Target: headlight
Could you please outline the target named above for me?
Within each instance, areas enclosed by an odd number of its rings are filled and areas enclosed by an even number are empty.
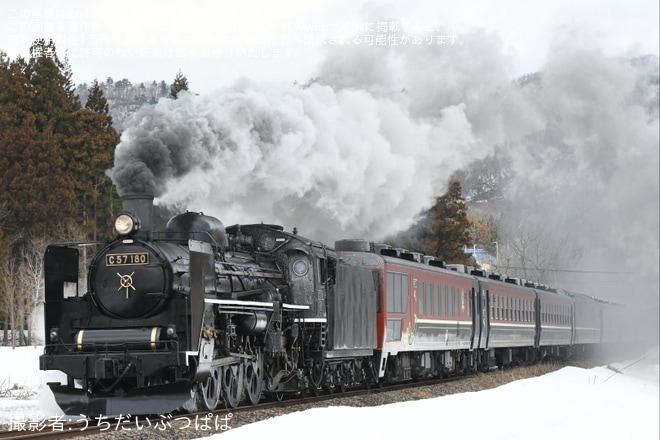
[[[139,221],[129,214],[125,213],[122,213],[115,218],[114,224],[114,228],[117,234],[121,236],[125,236],[133,234],[139,230]]]

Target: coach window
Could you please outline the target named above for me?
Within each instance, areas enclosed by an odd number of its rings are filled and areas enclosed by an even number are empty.
[[[471,308],[472,300],[472,290],[468,290],[466,293],[467,297],[467,315],[468,317],[472,317],[472,306]]]
[[[401,340],[402,327],[402,323],[401,319],[387,319],[387,332],[386,337],[387,341],[396,341]]]
[[[432,300],[431,287],[432,287],[430,283],[428,283],[424,286],[426,286],[426,291],[425,310],[427,315],[431,315],[432,313],[432,304],[433,306]]]
[[[453,286],[448,288],[448,316],[453,317],[454,315],[454,288]]]
[[[446,286],[442,285],[441,286],[441,303],[440,301],[441,307],[441,316],[446,316]]]
[[[418,295],[417,293],[418,299],[418,314],[423,316],[424,312],[424,284],[425,283],[421,282],[418,285]]]
[[[450,289],[449,309],[449,316],[453,317],[454,316],[455,306],[455,288],[452,286]]]
[[[437,316],[439,315],[439,289],[437,284],[433,284],[434,294],[434,315]]]
[[[409,275],[389,272],[387,274],[387,305],[388,313],[404,314],[407,312],[407,308],[409,296]]]

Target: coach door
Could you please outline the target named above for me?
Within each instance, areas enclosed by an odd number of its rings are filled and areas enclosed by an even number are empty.
[[[488,287],[486,283],[479,283],[477,280],[473,281],[472,296],[472,304],[474,312],[472,316],[472,324],[473,329],[471,341],[471,349],[482,348],[487,348],[488,344],[489,328],[489,308]]]

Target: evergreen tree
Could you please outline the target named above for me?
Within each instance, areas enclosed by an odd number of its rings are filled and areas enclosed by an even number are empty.
[[[400,247],[414,251],[436,256],[447,263],[454,263],[470,265],[474,264],[470,255],[464,253],[464,247],[473,245],[471,233],[473,227],[468,217],[468,210],[465,200],[462,195],[461,184],[457,180],[452,182],[450,187],[446,194],[437,198],[435,204],[428,210],[421,213],[416,223],[407,230],[385,240],[396,247]]]
[[[39,132],[34,114],[27,111],[20,126],[7,128],[0,136],[0,143],[3,147],[3,172],[0,178],[0,196],[8,211],[6,226],[27,238],[34,236],[50,236],[52,224],[68,222],[74,215],[76,204],[72,181],[65,172],[65,165],[61,150],[53,130],[53,124],[49,124]]]
[[[34,95],[34,91],[30,83],[27,73],[27,64],[23,58],[19,57],[14,61],[9,60],[4,53],[0,53],[0,136],[9,127],[14,127],[20,125],[26,112],[31,110],[32,102]],[[5,146],[0,142],[0,154]],[[0,166],[4,165],[0,162]]]
[[[22,232],[25,239],[35,235],[51,235],[53,225],[74,221],[78,206],[74,190],[75,186],[67,165],[72,161],[75,153],[69,147],[68,141],[75,129],[74,113],[80,109],[79,100],[74,96],[67,63],[59,61],[54,42],[37,39],[30,48],[31,57],[27,62],[20,57],[15,61],[3,60],[1,65],[0,86],[0,204],[4,204],[9,212],[5,224],[17,233]]]
[[[110,234],[110,225],[114,214],[113,210],[115,195],[112,188],[112,182],[105,174],[105,170],[111,168],[115,148],[120,138],[112,126],[112,118],[109,113],[109,107],[99,83],[95,80],[89,91],[89,96],[84,108],[75,113],[76,126],[73,134],[68,140],[68,144],[75,154],[68,167],[75,180],[76,193],[80,208],[79,217],[84,230],[92,235],[95,240],[99,238],[98,231],[101,231],[101,237],[110,238],[105,234]]]
[[[109,106],[107,100],[104,95],[103,91],[100,86],[97,80],[94,80],[92,86],[88,91],[88,96],[85,108],[89,109],[99,114],[105,115],[109,118],[108,121],[112,125],[112,119],[109,113]]]
[[[42,39],[37,39],[30,48],[31,57],[28,64],[30,82],[34,90],[34,97],[32,103],[32,110],[35,115],[38,129],[42,130],[48,123],[54,123],[54,134],[59,135],[65,135],[69,133],[72,121],[72,113],[80,108],[80,103],[75,93],[75,89],[71,81],[71,71],[68,63],[60,61],[56,51],[55,43],[51,40],[47,43]]]
[[[467,214],[467,206],[463,197],[460,182],[457,180],[452,182],[448,192],[437,199],[429,214],[431,221],[426,252],[450,263],[472,264],[471,256],[464,253],[464,247],[473,243],[470,233],[470,225]]]
[[[188,82],[187,78],[183,75],[181,71],[179,71],[176,76],[172,85],[170,89],[170,96],[175,99],[177,98],[179,93],[183,90],[187,91],[189,90],[188,86]]]

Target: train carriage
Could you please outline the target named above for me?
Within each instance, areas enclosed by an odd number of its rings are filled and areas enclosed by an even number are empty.
[[[535,346],[536,328],[533,310],[536,298],[534,293],[531,289],[512,283],[488,280],[490,282],[482,281],[488,285],[490,308],[490,324],[489,347],[497,349],[515,347],[531,347]]]
[[[473,348],[472,293],[477,286],[473,278],[443,272],[430,266],[407,265],[404,260],[385,257],[384,273],[387,279],[385,289],[387,295],[383,309],[383,314],[387,324],[387,337],[381,349],[390,351],[439,349],[452,350]],[[407,308],[400,308],[400,297],[405,294],[407,289],[409,293]]]
[[[602,302],[596,300],[588,296],[572,292],[567,293],[573,298],[574,304],[574,309],[572,327],[573,325],[573,344],[578,345],[600,343],[602,336]]]
[[[573,299],[564,292],[560,290],[545,290],[539,288],[535,289],[538,299],[536,306],[536,316],[538,340],[536,346],[541,348],[545,353],[549,352],[557,356],[565,357],[569,355],[573,341],[574,335],[573,326],[571,320],[574,313],[574,304]]]

